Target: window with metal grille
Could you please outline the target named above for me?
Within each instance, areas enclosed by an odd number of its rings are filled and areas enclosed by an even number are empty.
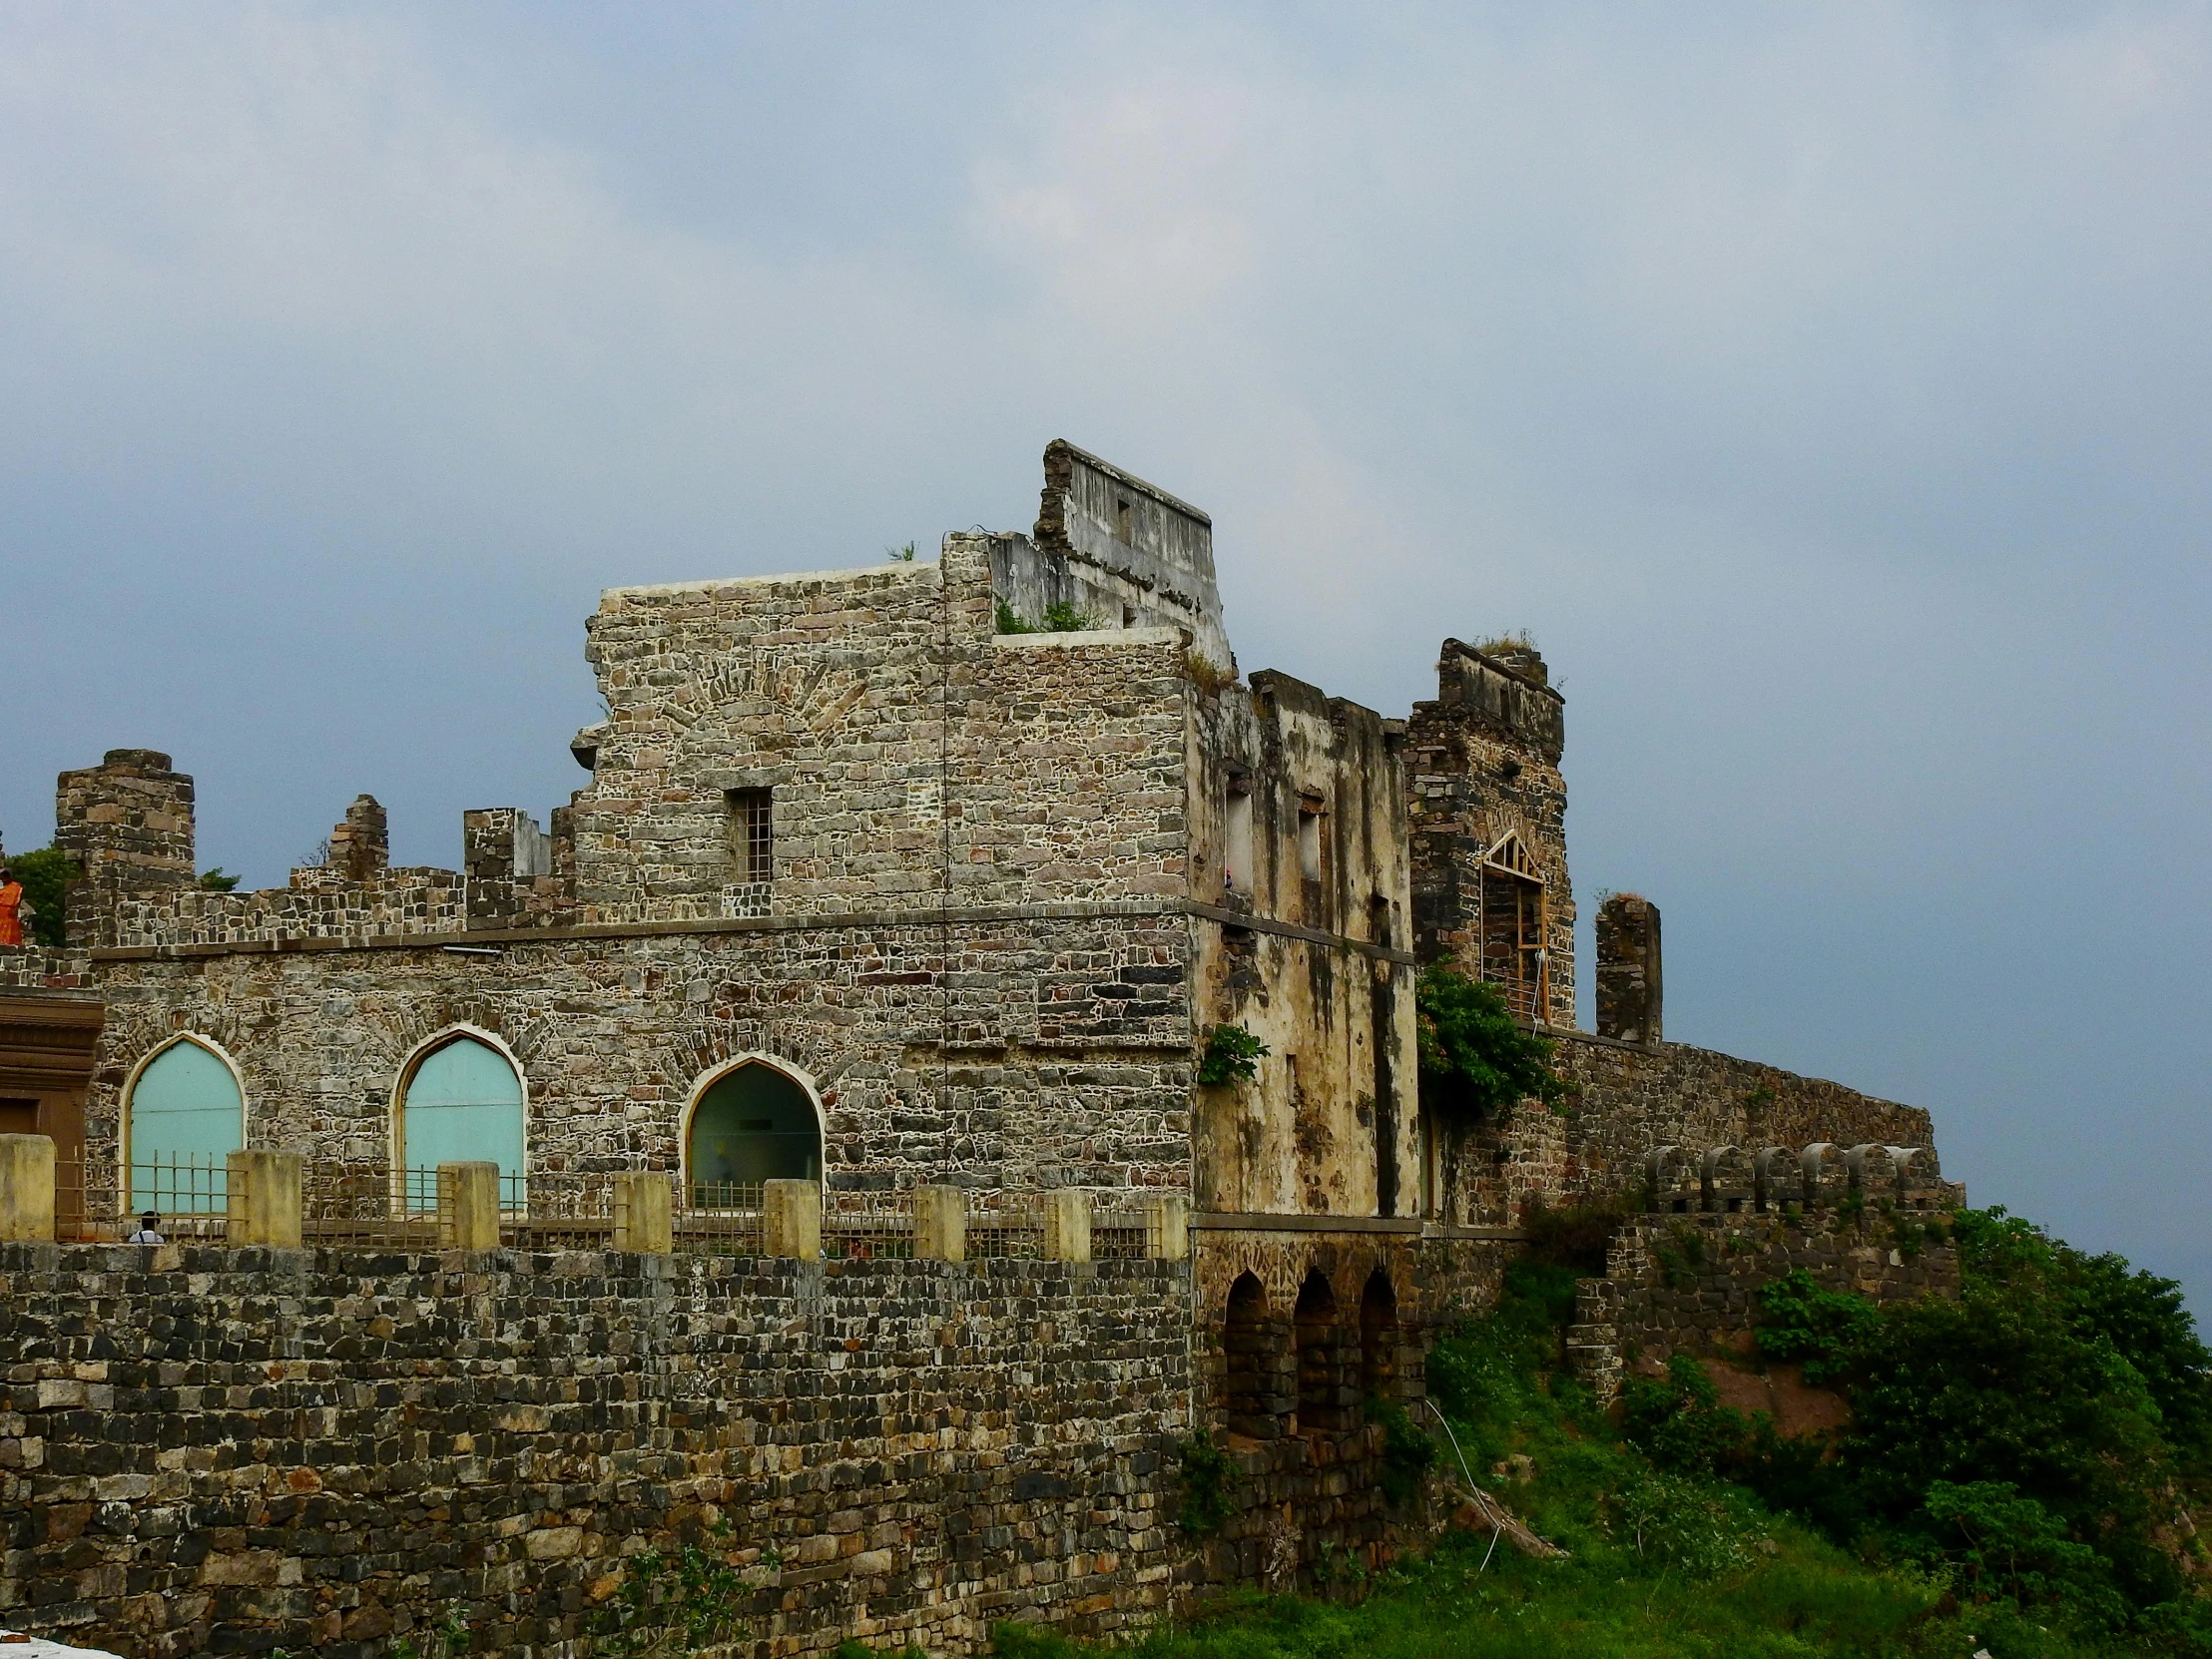
[[[773,846],[772,792],[768,789],[727,791],[729,837],[736,879],[741,882],[767,882],[772,880]]]

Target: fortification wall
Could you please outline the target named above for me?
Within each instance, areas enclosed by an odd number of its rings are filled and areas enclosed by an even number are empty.
[[[1676,1042],[1647,1047],[1576,1032],[1554,1031],[1561,1067],[1569,1087],[1567,1149],[1561,1194],[1571,1200],[1629,1191],[1641,1177],[1645,1161],[1655,1148],[1670,1144],[1702,1148],[1734,1145],[1750,1153],[1770,1145],[1798,1147],[1825,1142],[1847,1147],[1868,1143],[1905,1147],[1933,1147],[1933,1122],[1927,1111],[1859,1093],[1836,1083]]]
[[[1809,1216],[1705,1214],[1649,1218],[1620,1228],[1609,1247],[1606,1276],[1580,1282],[1568,1353],[1575,1370],[1606,1399],[1616,1392],[1624,1374],[1663,1375],[1668,1359],[1679,1353],[1703,1360],[1738,1360],[1753,1354],[1761,1287],[1800,1268],[1826,1289],[1855,1292],[1879,1303],[1956,1296],[1959,1284],[1957,1254],[1939,1214],[1870,1207],[1853,1213]]]
[[[372,1659],[409,1628],[457,1608],[479,1654],[561,1653],[603,1619],[630,1551],[726,1520],[743,1569],[746,1630],[775,1654],[827,1651],[844,1637],[964,1652],[999,1618],[1040,1619],[1101,1636],[1165,1608],[1182,1546],[1171,1521],[1174,1467],[1164,1450],[1189,1424],[1190,1288],[1184,1263],[788,1262],[577,1255],[361,1259],[320,1252],[0,1246],[0,1512],[7,1516],[0,1603],[5,1622],[151,1659],[278,1646],[335,1659]]]

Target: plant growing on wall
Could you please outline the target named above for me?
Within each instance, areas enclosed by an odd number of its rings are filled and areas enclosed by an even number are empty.
[[[1270,1052],[1269,1046],[1237,1024],[1225,1023],[1209,1027],[1203,1032],[1197,1077],[1200,1085],[1221,1086],[1241,1080],[1253,1080],[1257,1075],[1257,1060]]]
[[[1553,1042],[1520,1025],[1497,989],[1446,966],[1423,969],[1415,988],[1421,1099],[1425,1106],[1463,1117],[1484,1117],[1526,1098],[1554,1104],[1566,1091],[1552,1067]]]
[[[619,1659],[645,1659],[668,1652],[691,1652],[733,1641],[743,1622],[741,1605],[750,1588],[741,1573],[719,1554],[690,1542],[671,1548],[650,1547],[631,1558],[607,1615],[608,1625],[597,1647]],[[713,1527],[713,1538],[724,1542],[732,1532],[726,1518]]]
[[[1210,1432],[1202,1429],[1177,1447],[1181,1494],[1177,1523],[1188,1536],[1204,1536],[1218,1529],[1236,1508],[1231,1493],[1241,1475],[1238,1466],[1224,1448],[1216,1445]]]

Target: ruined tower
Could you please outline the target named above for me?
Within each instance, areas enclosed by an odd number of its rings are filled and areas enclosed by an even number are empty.
[[[1532,645],[1511,639],[1474,647],[1448,638],[1440,649],[1437,700],[1413,705],[1406,738],[1414,949],[1423,963],[1443,961],[1499,987],[1516,1013],[1537,1023],[1570,1028],[1575,1021],[1574,910],[1565,845],[1565,787],[1560,767],[1564,733],[1563,696],[1549,686],[1546,666]]]

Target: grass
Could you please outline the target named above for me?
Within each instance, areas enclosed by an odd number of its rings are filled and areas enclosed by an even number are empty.
[[[1237,1594],[1192,1623],[1162,1628],[1112,1651],[1072,1642],[1039,1627],[1000,1626],[992,1650],[1006,1659],[1072,1659],[1110,1651],[1136,1659],[2094,1659],[2177,1650],[2051,1630],[2006,1602],[1962,1606],[1942,1580],[1912,1567],[1869,1562],[1766,1506],[1742,1486],[1661,1470],[1623,1442],[1582,1386],[1558,1373],[1560,1331],[1573,1306],[1574,1269],[1526,1261],[1513,1268],[1497,1312],[1437,1345],[1428,1376],[1475,1473],[1539,1532],[1571,1551],[1567,1561],[1533,1561],[1482,1534],[1448,1533],[1425,1557],[1407,1558],[1372,1578],[1358,1602]],[[1515,1453],[1528,1458],[1533,1477],[1509,1484],[1489,1471]],[[1437,1466],[1456,1468],[1447,1446]]]

